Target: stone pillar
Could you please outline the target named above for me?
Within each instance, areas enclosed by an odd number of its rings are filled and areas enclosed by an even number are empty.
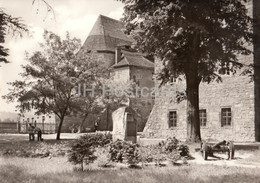
[[[113,142],[117,140],[122,140],[131,141],[134,143],[136,142],[137,126],[135,115],[134,111],[132,110],[128,107],[121,107],[112,113],[113,125],[113,129],[112,133],[113,137]]]

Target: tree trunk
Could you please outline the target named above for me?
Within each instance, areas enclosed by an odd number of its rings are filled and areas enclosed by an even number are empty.
[[[77,133],[81,133],[83,128],[83,126],[85,122],[88,115],[86,114],[81,122],[80,127],[79,125]]]
[[[110,118],[108,117],[110,117],[109,112],[109,105],[107,106],[106,117],[106,131],[109,131],[109,122]]]
[[[187,102],[187,141],[192,142],[200,142],[201,140],[200,128],[199,113],[199,88],[200,80],[201,80],[198,76],[198,72],[194,64],[189,64],[189,69],[186,75],[186,82]]]
[[[56,140],[60,140],[60,137],[61,129],[64,119],[64,117],[61,117],[60,119],[60,123],[59,124],[57,133]]]
[[[81,165],[81,171],[84,171],[84,160],[82,160]]]

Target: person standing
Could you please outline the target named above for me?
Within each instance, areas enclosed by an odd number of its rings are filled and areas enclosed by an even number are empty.
[[[29,141],[34,141],[34,131],[35,127],[31,124],[29,124],[28,133],[29,131]]]
[[[35,130],[36,133],[37,131],[37,139],[38,141],[42,141],[43,140],[42,137],[42,132],[40,128],[38,127],[36,127]]]
[[[98,121],[95,121],[94,126],[95,133],[97,131],[98,127]]]

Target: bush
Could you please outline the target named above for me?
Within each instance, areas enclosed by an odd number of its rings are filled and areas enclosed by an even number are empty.
[[[84,138],[80,138],[71,146],[71,150],[69,152],[69,161],[74,163],[75,164],[79,164],[81,165],[81,169],[83,172],[84,168],[84,162],[87,166],[90,163],[94,162],[94,161],[97,157],[93,155],[95,150],[95,148],[92,143],[92,139]]]
[[[167,138],[165,142],[161,143],[163,144],[165,153],[168,154],[173,152],[178,154],[179,156],[184,157],[188,157],[190,156],[189,151],[189,149],[187,145],[185,144],[180,143],[175,137],[170,137],[168,138]]]
[[[110,133],[104,133],[106,134],[100,133],[96,133],[94,134],[87,134],[83,136],[82,136],[74,142],[69,151],[69,161],[75,164],[79,164],[81,165],[81,169],[83,172],[84,168],[84,162],[87,166],[90,163],[94,162],[97,158],[98,157],[94,155],[95,149],[97,147],[103,147],[111,142],[112,136]]]
[[[172,137],[174,138],[169,137],[171,138],[167,138],[166,141],[163,141],[156,145],[147,146],[143,147],[140,148],[142,162],[148,163],[150,162],[154,162],[157,164],[155,165],[160,165],[162,161],[170,160],[173,164],[174,163],[184,157],[185,158],[190,157],[189,150],[188,146],[179,142],[176,138]]]
[[[172,152],[174,151],[178,148],[179,142],[174,136],[173,138],[169,137],[170,138],[167,138],[165,142],[162,142],[162,144],[164,147],[165,148],[165,152]]]
[[[136,144],[132,144],[132,143],[120,140],[117,140],[117,141],[110,144],[109,155],[110,153],[110,160],[116,162],[121,162],[125,161],[131,166],[135,165],[139,163],[141,159],[140,158],[138,147],[138,145]]]
[[[156,165],[160,165],[163,160],[164,162],[167,158],[165,153],[163,153],[163,149],[161,144],[156,144],[158,145],[153,145],[140,147],[140,151],[141,157],[143,163],[148,163],[155,162]]]

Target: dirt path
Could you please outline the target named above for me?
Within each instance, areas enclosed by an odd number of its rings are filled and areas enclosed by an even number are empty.
[[[254,153],[252,152],[244,153],[236,152],[235,157],[233,160],[227,160],[227,154],[213,154],[217,157],[208,157],[208,160],[205,161],[202,157],[201,153],[199,152],[193,152],[192,155],[195,159],[194,160],[190,160],[189,163],[194,164],[216,165],[223,166],[234,166],[252,168],[260,168],[260,163],[258,159],[258,161],[254,161],[253,159],[254,157]]]
[[[13,142],[24,141],[28,141],[29,137],[28,138],[28,134],[0,134],[0,143],[3,142]],[[60,136],[61,139],[75,139],[82,135],[84,135],[84,133],[79,134],[75,133],[61,133]],[[45,139],[51,139],[55,140],[56,138],[56,134],[42,134],[42,137]],[[37,135],[34,136],[37,137]]]

